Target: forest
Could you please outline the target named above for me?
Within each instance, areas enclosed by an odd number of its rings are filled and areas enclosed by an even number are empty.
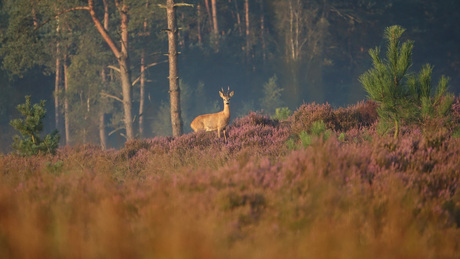
[[[191,132],[189,124],[196,115],[215,112],[223,108],[217,91],[229,87],[235,91],[231,109],[233,118],[247,115],[251,111],[260,111],[273,116],[276,108],[287,107],[292,110],[304,103],[328,103],[336,107],[343,107],[365,99],[366,94],[357,78],[371,66],[371,60],[367,50],[381,45],[384,27],[399,24],[408,30],[403,36],[414,41],[413,66],[416,72],[425,62],[434,65],[434,78],[447,75],[450,79],[449,91],[459,94],[459,51],[457,47],[459,2],[454,0],[440,2],[421,0],[354,1],[316,0],[307,1],[235,0],[222,1],[202,0],[176,2],[178,63],[178,75],[183,133]],[[9,152],[14,130],[8,123],[19,116],[15,106],[24,102],[24,95],[30,95],[34,104],[46,99],[45,132],[60,131],[60,146],[93,143],[109,148],[122,146],[128,138],[142,138],[173,135],[171,128],[166,2],[158,0],[92,1],[53,1],[7,0],[1,2],[0,25],[0,58],[2,62],[0,90],[0,144],[2,152]],[[127,56],[129,78],[122,79],[116,53]],[[128,96],[131,104],[130,120],[123,104]],[[131,91],[124,94],[122,90],[123,80],[131,83]],[[126,133],[126,121],[132,122],[130,134]],[[107,32],[105,39],[100,32],[98,26]]]

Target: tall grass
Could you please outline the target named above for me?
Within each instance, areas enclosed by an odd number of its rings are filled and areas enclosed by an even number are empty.
[[[228,130],[228,143],[216,138],[214,133],[193,133],[176,138],[158,138],[128,142],[122,150],[102,151],[96,146],[81,146],[60,149],[55,156],[21,157],[12,155],[0,156],[0,258],[460,258],[460,193],[458,189],[460,165],[460,139],[446,134],[434,145],[418,127],[405,128],[399,140],[377,134],[375,128],[375,106],[370,103],[360,103],[353,106],[334,110],[330,106],[304,105],[294,112],[286,125],[255,112],[234,121]],[[320,119],[333,134],[328,138],[314,138],[309,146],[295,150],[288,149],[287,140],[302,141],[296,136]]]

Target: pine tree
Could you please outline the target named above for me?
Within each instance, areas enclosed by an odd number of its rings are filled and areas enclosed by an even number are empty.
[[[260,97],[261,108],[266,112],[269,114],[275,114],[276,108],[277,108],[281,107],[284,103],[281,99],[283,88],[279,87],[277,82],[278,78],[275,74],[274,76],[270,78],[268,82],[264,84],[263,89],[263,94],[261,99]]]
[[[39,154],[55,153],[58,146],[60,137],[57,131],[54,132],[45,136],[43,140],[40,137],[40,133],[43,129],[43,120],[46,115],[45,100],[43,100],[38,104],[31,105],[30,96],[25,96],[26,102],[17,106],[17,110],[26,118],[22,119],[16,119],[11,121],[10,124],[12,126],[21,133],[22,137],[17,135],[13,137],[14,142],[12,146],[17,152],[18,154],[28,156]]]
[[[386,57],[383,61],[379,56],[381,51],[378,47],[369,51],[373,61],[373,67],[359,77],[359,79],[367,92],[370,98],[380,104],[378,109],[379,121],[382,130],[386,131],[394,127],[394,138],[398,138],[401,122],[422,122],[429,116],[445,116],[450,108],[453,101],[453,97],[447,93],[447,89],[448,77],[442,76],[440,80],[433,96],[432,91],[431,79],[432,67],[428,64],[424,66],[418,75],[411,75],[408,71],[412,64],[411,60],[413,45],[413,41],[408,41],[401,43],[400,39],[405,29],[396,25],[385,28],[384,36],[387,41],[387,48]]]
[[[373,61],[373,67],[362,75],[359,78],[370,98],[380,104],[378,111],[381,125],[384,129],[388,129],[392,122],[394,125],[394,137],[397,138],[399,134],[399,129],[401,120],[406,113],[409,103],[407,98],[408,94],[406,82],[407,71],[411,65],[411,58],[413,46],[413,41],[407,41],[401,44],[400,38],[405,30],[399,26],[392,26],[385,29],[384,37],[387,41],[387,51],[385,60],[380,60],[380,48],[370,49],[369,53]]]

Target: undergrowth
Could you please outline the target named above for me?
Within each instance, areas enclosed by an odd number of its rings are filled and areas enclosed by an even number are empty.
[[[400,138],[396,140],[390,136],[377,134],[376,103],[362,102],[346,108],[333,109],[330,105],[305,104],[283,122],[255,112],[235,120],[229,125],[227,143],[211,132],[192,133],[175,138],[163,137],[128,142],[123,149],[103,151],[98,146],[90,145],[61,148],[53,155],[26,157],[11,155],[0,156],[0,258],[258,258],[458,258],[460,254],[460,207],[459,176],[460,138],[455,136],[460,120],[458,98],[452,110],[452,123],[438,134],[429,134],[418,125],[402,128]],[[307,146],[305,138],[310,137]]]

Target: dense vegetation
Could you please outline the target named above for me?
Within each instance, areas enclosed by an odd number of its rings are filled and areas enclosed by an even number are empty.
[[[458,46],[460,4],[458,0],[429,1],[425,0],[352,0],[232,0],[222,1],[200,0],[176,0],[181,6],[177,8],[179,65],[179,76],[181,80],[181,102],[184,132],[190,132],[189,122],[196,116],[221,109],[218,91],[221,87],[235,89],[235,97],[232,101],[232,114],[245,115],[250,111],[263,110],[271,115],[278,107],[289,107],[292,111],[305,102],[329,103],[335,107],[350,105],[365,98],[365,94],[357,78],[372,65],[367,50],[383,44],[382,35],[385,27],[397,24],[407,29],[403,39],[414,40],[413,71],[419,71],[424,63],[428,62],[436,68],[433,77],[437,80],[442,73],[452,78],[450,91],[458,95],[460,91],[460,52]],[[44,122],[44,134],[58,128],[61,138],[60,145],[91,143],[109,147],[122,147],[125,141],[124,112],[119,64],[111,48],[99,33],[88,10],[92,1],[96,17],[106,27],[113,44],[121,49],[123,15],[128,14],[128,47],[132,85],[132,118],[136,138],[171,135],[167,57],[168,49],[165,0],[2,0],[0,6],[0,151],[7,154],[14,131],[8,123],[18,117],[15,107],[24,100],[24,95],[31,95],[33,104],[46,99],[49,112]],[[117,2],[126,8],[117,8]],[[194,6],[183,6],[184,2]]]
[[[128,142],[123,149],[103,151],[98,147],[89,145],[62,148],[54,155],[23,157],[11,155],[0,156],[0,258],[7,258],[311,258],[458,258],[460,254],[460,193],[458,187],[460,178],[460,140],[459,136],[460,102],[458,97],[449,113],[450,123],[434,123],[440,127],[432,131],[430,124],[421,125],[415,124],[401,126],[399,138],[395,139],[389,134],[378,134],[376,128],[377,116],[376,103],[362,102],[346,108],[334,109],[328,104],[304,104],[283,121],[274,120],[262,114],[252,113],[233,122],[228,130],[228,142],[216,138],[214,133],[191,133],[176,138],[162,137]]]

